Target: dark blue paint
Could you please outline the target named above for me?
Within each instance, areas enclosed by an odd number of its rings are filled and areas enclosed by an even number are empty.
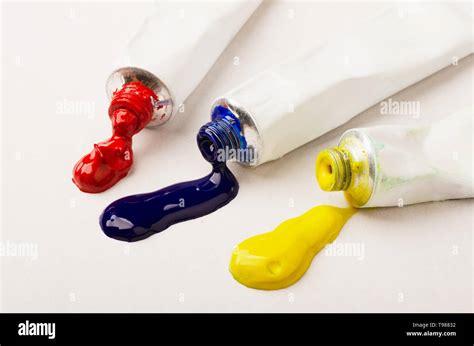
[[[204,158],[212,164],[212,171],[209,175],[196,180],[175,184],[153,192],[128,196],[115,201],[105,209],[100,218],[100,225],[104,233],[111,238],[131,242],[141,240],[166,229],[173,224],[207,215],[224,206],[237,196],[239,185],[235,177],[227,167],[225,161],[218,163],[218,149],[246,147],[245,139],[240,135],[240,125],[237,119],[223,107],[216,107],[215,111],[212,116],[212,121],[201,128],[197,136],[198,145]]]
[[[215,164],[211,173],[203,178],[192,181],[179,183],[153,192],[129,196],[118,200],[109,205],[100,217],[100,225],[105,234],[109,237],[130,242],[144,239],[167,228],[173,224],[206,215],[229,203],[237,195],[239,186],[237,180],[225,164]]]
[[[218,149],[243,149],[247,148],[247,144],[245,138],[242,134],[240,123],[230,110],[222,106],[216,106],[211,116],[212,121],[202,126],[197,135],[197,141],[199,149],[206,160],[210,162],[215,162],[218,158]]]

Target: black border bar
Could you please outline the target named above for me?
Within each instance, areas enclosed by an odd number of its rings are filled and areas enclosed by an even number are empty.
[[[0,314],[0,346],[31,344],[37,345],[84,344],[127,344],[131,345],[150,344],[277,344],[296,345],[300,344],[351,345],[387,344],[398,345],[410,344],[423,345],[474,345],[474,319],[472,314],[229,314],[175,314],[171,313],[157,314],[21,314]],[[54,340],[47,335],[18,335],[30,327],[29,332],[51,332],[53,326],[42,323],[54,323]]]

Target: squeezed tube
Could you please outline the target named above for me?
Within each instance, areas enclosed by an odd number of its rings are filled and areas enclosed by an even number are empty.
[[[474,197],[473,182],[473,173],[472,130],[474,111],[471,107],[454,114],[432,125],[414,127],[389,125],[347,130],[342,136],[337,147],[331,148],[320,152],[316,160],[316,175],[320,188],[325,191],[344,191],[346,197],[353,207],[378,207],[401,206],[423,202]]]
[[[210,116],[214,122],[216,110],[224,107],[240,121],[241,134],[245,139],[245,146],[237,149],[252,151],[251,160],[237,159],[242,163],[253,166],[277,159],[289,152],[339,126],[374,104],[472,53],[471,16],[453,4],[403,4],[389,9],[348,33],[330,41],[320,47],[312,47],[296,57],[262,72],[226,94],[215,102]],[[214,141],[214,145],[220,150],[219,141]],[[205,124],[202,132],[211,125]]]
[[[156,14],[147,18],[115,64],[116,69],[108,78],[106,87],[109,97],[121,86],[131,81],[139,81],[151,89],[157,94],[159,102],[155,104],[155,115],[149,126],[161,125],[170,119],[201,81],[223,51],[260,4],[261,0],[232,2],[170,2],[159,4]]]

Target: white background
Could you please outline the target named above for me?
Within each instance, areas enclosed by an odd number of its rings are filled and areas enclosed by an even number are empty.
[[[94,195],[81,193],[71,181],[72,167],[79,158],[91,150],[92,144],[110,136],[105,83],[112,63],[146,16],[154,11],[156,3],[133,3],[96,4],[80,3],[3,3],[2,19],[2,220],[2,243],[17,244],[23,242],[37,245],[37,258],[1,256],[2,311],[66,311],[190,311],[383,312],[472,311],[472,252],[473,200],[426,203],[414,206],[360,211],[347,224],[336,241],[341,244],[354,243],[364,247],[363,257],[318,255],[303,278],[293,286],[279,291],[260,291],[247,288],[234,281],[227,268],[233,246],[248,237],[272,229],[285,219],[296,216],[319,204],[345,205],[341,193],[322,193],[314,178],[314,161],[319,150],[335,144],[344,129],[385,123],[428,124],[472,103],[473,60],[471,56],[394,96],[394,100],[420,101],[421,117],[380,115],[380,106],[376,105],[343,126],[275,161],[250,170],[231,163],[231,168],[240,182],[240,194],[229,205],[211,215],[177,225],[142,242],[129,244],[106,238],[98,226],[99,213],[113,200],[126,195],[154,190],[179,181],[195,179],[208,173],[210,166],[201,158],[195,143],[195,135],[199,127],[209,119],[209,109],[215,98],[269,65],[283,59],[302,48],[319,43],[373,15],[389,4],[327,2],[286,3],[266,2],[239,33],[186,103],[186,110],[163,127],[143,131],[134,137],[135,164],[133,172],[109,191]],[[69,102],[91,105],[92,111],[57,112]],[[239,57],[240,65],[234,65],[234,57]]]

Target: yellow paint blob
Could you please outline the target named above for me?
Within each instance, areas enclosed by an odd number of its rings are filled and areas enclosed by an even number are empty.
[[[288,287],[300,279],[309,267],[314,256],[329,243],[333,242],[348,219],[357,211],[352,208],[341,208],[323,205],[315,207],[299,217],[290,219],[282,223],[273,231],[255,236],[243,241],[234,249],[230,263],[230,270],[234,278],[243,285],[256,289],[273,290]]]
[[[337,176],[336,175],[338,171],[335,167],[335,163],[333,159],[327,150],[321,152],[317,157],[316,164],[316,174],[317,180],[320,186],[323,191],[334,191],[337,180]]]

